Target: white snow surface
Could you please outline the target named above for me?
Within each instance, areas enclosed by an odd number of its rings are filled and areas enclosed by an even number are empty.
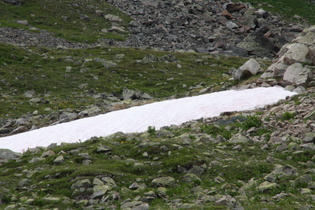
[[[242,90],[231,90],[212,93],[203,95],[171,100],[163,101],[111,112],[92,117],[77,120],[69,122],[42,128],[10,136],[0,138],[0,148],[5,148],[17,152],[22,152],[30,148],[34,148],[38,146],[42,146],[46,147],[53,143],[59,144],[63,142],[72,143],[88,140],[92,137],[106,136],[120,131],[125,133],[138,132],[142,132],[147,130],[149,126],[153,126],[158,129],[164,126],[179,125],[185,122],[202,118],[208,118],[221,115],[219,113],[230,111],[242,111],[251,110],[273,104],[286,97],[295,95],[296,93],[284,90],[282,87],[270,87],[268,88],[258,88]]]

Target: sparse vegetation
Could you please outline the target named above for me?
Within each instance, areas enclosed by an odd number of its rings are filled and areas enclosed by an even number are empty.
[[[282,120],[290,120],[294,118],[295,114],[296,113],[286,112],[282,115]]]
[[[75,2],[69,1],[53,1],[45,0],[41,1],[31,0],[23,1],[23,7],[15,6],[7,4],[2,1],[0,3],[0,11],[1,15],[0,20],[1,27],[9,27],[29,29],[29,27],[17,23],[18,20],[27,20],[30,26],[34,27],[54,33],[55,36],[74,42],[89,43],[94,43],[100,39],[110,39],[123,40],[128,34],[128,29],[125,28],[126,32],[102,32],[102,29],[111,29],[111,22],[103,17],[104,15],[109,14],[115,15],[121,18],[122,22],[118,24],[122,27],[124,27],[132,20],[116,8],[112,6],[105,1],[89,1],[88,5],[86,1],[80,0]],[[96,14],[97,9],[103,13],[101,14]]]
[[[234,113],[230,116],[221,116],[214,119],[201,119],[178,126],[163,127],[159,130],[150,125],[146,132],[129,134],[119,133],[106,137],[94,137],[87,141],[71,144],[52,145],[48,148],[35,148],[27,151],[18,158],[0,162],[0,209],[122,209],[125,204],[148,204],[153,209],[221,209],[242,207],[246,209],[314,209],[314,159],[314,141],[311,134],[315,114],[303,108],[313,106],[314,93],[306,93],[287,100],[285,106],[298,107],[296,112],[285,111],[281,105],[270,114],[265,114],[266,109],[250,112]],[[78,49],[53,49],[35,46],[23,47],[0,42],[0,133],[6,135],[6,123],[13,124],[13,119],[32,117],[28,125],[45,126],[50,121],[58,121],[61,113],[71,112],[77,114],[93,105],[105,112],[165,99],[170,97],[175,98],[228,89],[239,82],[230,80],[231,72],[243,64],[248,58],[233,57],[189,52],[168,52],[149,49],[120,48],[101,45]],[[129,34],[127,27],[132,19],[105,1],[73,1],[25,0],[22,7],[10,5],[0,1],[0,27],[22,28],[37,33],[44,29],[68,41],[91,45],[103,39],[125,40]],[[280,14],[289,19],[299,20],[293,15],[299,15],[314,24],[315,5],[305,4],[306,0],[265,1],[247,0],[253,5]],[[122,94],[125,89],[136,90],[150,95],[154,98],[146,101],[123,100]],[[111,14],[121,18],[115,25],[123,28],[124,32],[110,31],[111,23],[103,15]],[[236,143],[229,140],[239,134],[248,141]],[[265,70],[272,61],[259,61]],[[240,82],[244,84],[254,81],[261,75]],[[16,20],[28,20],[28,25],[18,24]],[[296,126],[292,119],[301,121],[301,127]],[[284,133],[285,126],[290,126],[290,133]],[[304,130],[310,134],[306,140]]]

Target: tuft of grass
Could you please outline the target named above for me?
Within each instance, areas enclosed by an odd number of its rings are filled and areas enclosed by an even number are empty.
[[[258,128],[260,128],[263,124],[263,123],[260,117],[258,116],[248,116],[246,120],[240,124],[240,126],[243,130],[247,130],[253,127]]]
[[[203,125],[201,128],[201,132],[203,132],[207,134],[211,135],[215,138],[219,135],[223,136],[225,139],[229,139],[233,136],[232,135],[231,131],[227,130],[224,126],[220,126],[215,124],[210,124],[208,125]]]
[[[295,113],[287,112],[286,112],[282,115],[281,119],[284,120],[290,120],[294,118],[295,117]]]
[[[147,131],[151,137],[157,136],[156,135],[156,130],[154,126],[149,126],[147,130]]]

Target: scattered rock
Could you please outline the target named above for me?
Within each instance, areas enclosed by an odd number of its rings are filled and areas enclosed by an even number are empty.
[[[260,192],[265,192],[269,190],[271,190],[277,187],[277,184],[275,183],[271,183],[267,181],[264,181],[264,182],[260,184],[257,188],[257,190],[262,191]]]
[[[65,160],[63,156],[61,155],[57,157],[53,162],[55,164],[60,164],[64,162]]]
[[[99,198],[100,198],[105,195],[108,191],[112,189],[113,188],[107,185],[95,185],[93,188],[93,193],[91,197],[92,199]]]
[[[234,136],[228,141],[231,143],[248,143],[249,141],[250,140],[246,137],[238,134]]]
[[[257,74],[261,68],[259,63],[254,59],[250,59],[236,71],[234,75],[234,79],[237,80],[246,79],[252,76]]]
[[[112,148],[107,146],[102,145],[98,147],[97,150],[98,153],[103,153],[110,154],[112,150]]]
[[[156,178],[152,180],[152,183],[154,186],[163,187],[171,186],[175,184],[175,179],[172,177],[159,177],[161,178]]]
[[[315,79],[314,72],[315,56],[314,52],[315,46],[314,40],[315,38],[315,34],[313,31],[315,27],[304,29],[300,35],[289,44],[285,44],[277,54],[277,58],[273,64],[267,69],[261,77],[261,79],[265,80],[271,78],[282,79],[284,84],[288,84],[298,86],[302,86],[306,87],[314,83]]]
[[[0,149],[0,159],[7,160],[11,160],[19,158],[21,155],[22,154],[18,153],[12,151],[8,149]]]

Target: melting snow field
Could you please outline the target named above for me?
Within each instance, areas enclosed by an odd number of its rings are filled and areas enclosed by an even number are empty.
[[[93,117],[86,118],[52,126],[46,127],[15,135],[0,138],[0,148],[5,148],[17,152],[21,152],[30,148],[34,148],[37,146],[42,146],[46,147],[52,143],[59,143],[64,142],[73,143],[87,140],[95,136],[106,136],[120,131],[125,133],[146,131],[149,126],[154,126],[158,129],[164,126],[175,125],[179,125],[185,122],[192,120],[217,116],[226,111],[240,111],[251,110],[273,104],[286,97],[295,95],[296,93],[287,91],[280,87],[271,87],[269,88],[257,88],[237,91],[233,90],[218,92],[197,96],[163,101],[111,112]]]

